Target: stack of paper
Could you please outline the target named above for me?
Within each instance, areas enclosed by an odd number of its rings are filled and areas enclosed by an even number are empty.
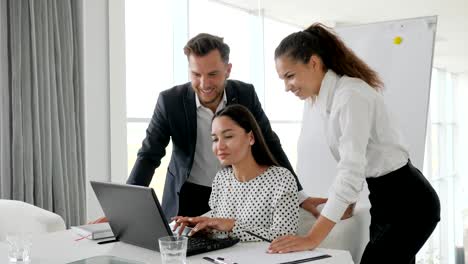
[[[272,264],[283,263],[303,263],[330,257],[329,255],[320,251],[320,249],[316,249],[311,251],[306,251],[281,254],[271,254],[267,252],[269,244],[267,243],[260,243],[256,242],[252,243],[242,243],[248,247],[233,247],[228,250],[216,251],[210,252],[206,254],[209,258],[216,259],[220,257],[226,260],[225,263],[237,263],[241,264],[248,263],[255,263],[259,264],[264,263]]]
[[[100,239],[104,238],[113,237],[114,235],[109,224],[110,223],[101,223],[97,224],[93,224],[77,226],[72,226],[71,229],[80,236],[95,240],[96,239]]]

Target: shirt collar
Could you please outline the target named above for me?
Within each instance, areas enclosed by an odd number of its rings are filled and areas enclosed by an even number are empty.
[[[334,92],[336,88],[337,83],[340,78],[334,71],[329,69],[326,73],[322,81],[319,93],[317,96],[315,103],[316,104],[318,108],[320,113],[325,115],[326,114],[330,113],[331,106],[333,101]]]
[[[220,110],[226,106],[227,105],[227,101],[226,90],[224,89],[223,93],[223,97],[218,106],[216,112]],[[203,106],[200,101],[197,93],[195,93],[196,108],[199,109],[197,108],[203,107]]]

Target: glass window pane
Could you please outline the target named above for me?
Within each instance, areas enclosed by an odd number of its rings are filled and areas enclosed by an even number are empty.
[[[433,123],[438,122],[440,122],[439,113],[439,102],[440,98],[439,91],[440,91],[439,84],[439,77],[440,73],[437,69],[433,69],[432,74],[431,84],[430,99],[430,112],[431,120]]]
[[[281,123],[271,122],[272,129],[273,129],[280,139],[282,147],[288,158],[293,168],[295,168],[297,163],[297,145],[300,132],[301,128],[301,123]]]
[[[191,0],[189,3],[189,34],[190,38],[200,33],[208,33],[223,37],[225,42],[230,46],[230,62],[233,64],[230,78],[252,83],[253,81],[250,77],[251,68],[250,65],[250,59],[253,55],[251,46],[252,44],[250,32],[250,16],[246,11],[213,1],[205,0]]]
[[[285,92],[285,87],[283,81],[279,78],[275,68],[274,55],[275,50],[283,38],[292,33],[302,29],[297,26],[295,26],[267,18],[264,19],[264,28],[265,46],[264,50],[265,58],[265,98],[264,109],[270,120],[291,120],[300,121],[302,117],[303,102],[298,99],[294,94]]]
[[[127,122],[127,140],[128,162],[128,176],[130,173],[136,160],[138,151],[141,147],[142,142],[145,137],[148,123],[144,122]],[[172,151],[172,144],[170,141],[166,151],[166,156],[162,159],[161,164],[156,170],[150,185],[155,191],[157,195],[159,200],[162,201],[164,185],[168,166],[170,159]]]
[[[446,173],[447,176],[451,176],[455,172],[454,165],[454,128],[453,124],[448,124],[446,127],[446,136],[444,154],[444,158],[446,165],[447,172]]]
[[[440,126],[438,125],[432,125],[431,132],[432,132],[431,139],[431,149],[432,159],[431,157],[432,165],[431,163],[432,169],[432,176],[431,174],[432,179],[440,177],[440,149],[439,140],[440,140],[439,136],[439,132]]]
[[[452,74],[447,72],[446,76],[447,76],[444,89],[445,95],[444,110],[445,108],[445,121],[451,123],[454,121],[454,114],[453,112],[454,108],[453,87]]]
[[[138,0],[125,1],[126,59],[126,76],[127,98],[127,117],[151,117],[159,92],[169,88],[173,85],[173,63],[172,18],[170,1]]]

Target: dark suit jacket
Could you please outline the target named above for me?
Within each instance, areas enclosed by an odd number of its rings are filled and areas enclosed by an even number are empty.
[[[190,174],[194,158],[196,141],[197,121],[195,95],[190,83],[186,83],[161,92],[158,99],[153,115],[146,132],[146,136],[138,153],[138,157],[126,184],[148,186],[153,176],[155,169],[160,166],[161,160],[165,154],[165,150],[171,137],[173,145],[172,154],[166,177],[162,206],[164,212],[167,217],[175,216],[178,211],[178,193]],[[281,146],[278,136],[272,131],[269,121],[262,108],[255,91],[253,85],[233,80],[228,80],[225,89],[227,101],[227,105],[234,104],[241,104],[245,106],[252,112],[261,128],[267,144],[280,165],[288,169],[295,174]],[[298,189],[302,191],[302,187],[296,177]]]

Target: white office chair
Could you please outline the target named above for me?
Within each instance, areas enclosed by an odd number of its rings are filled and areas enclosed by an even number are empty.
[[[354,211],[354,215],[350,218],[339,222],[333,229],[324,241],[318,246],[324,248],[345,250],[349,251],[355,263],[359,263],[363,252],[369,240],[369,229],[370,221],[369,206],[365,205],[361,205],[358,203]],[[298,233],[300,235],[306,235],[316,220],[314,216],[301,208],[300,211],[300,215]]]
[[[5,237],[8,232],[20,232],[43,233],[55,232],[56,231],[65,230],[65,222],[59,215],[27,203],[14,200],[6,200],[0,199],[0,241],[5,240]]]

